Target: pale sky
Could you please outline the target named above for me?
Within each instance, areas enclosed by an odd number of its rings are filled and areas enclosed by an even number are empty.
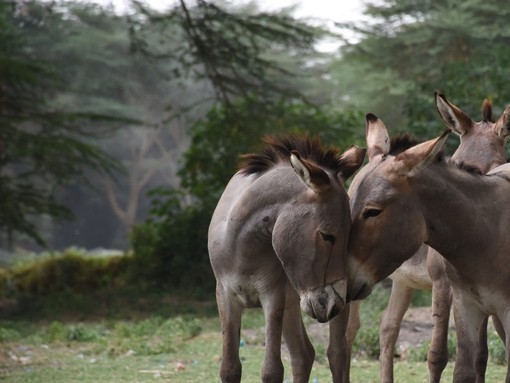
[[[258,0],[257,2],[262,9],[270,10],[274,10],[295,5],[297,6],[296,10],[294,14],[298,17],[312,17],[335,21],[348,21],[360,19],[363,6],[364,0],[272,0]],[[170,0],[141,0],[159,10],[163,10],[177,1]],[[121,10],[125,9],[129,1],[125,0],[90,0],[98,3],[105,4],[112,3],[117,9]],[[248,1],[238,0],[231,0],[232,3],[242,3]]]
[[[358,21],[363,19],[362,11],[366,0],[258,0],[257,2],[262,9],[270,11],[293,6],[297,6],[293,14],[299,18],[315,18],[323,20],[332,24],[334,22]],[[175,0],[141,0],[159,10],[164,10],[176,2]],[[112,4],[120,11],[127,9],[128,0],[88,0],[103,4]],[[339,44],[333,41],[331,42],[324,41],[318,45],[318,49],[322,51],[332,51],[336,50]],[[249,1],[237,0],[229,0],[233,3],[241,4]]]

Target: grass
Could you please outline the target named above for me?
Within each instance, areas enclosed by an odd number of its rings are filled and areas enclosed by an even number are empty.
[[[191,383],[217,381],[221,352],[221,341],[220,326],[213,301],[193,301],[167,297],[161,294],[152,296],[153,302],[144,304],[151,307],[171,302],[172,312],[164,310],[158,315],[150,315],[144,310],[138,311],[136,305],[132,307],[127,319],[121,319],[118,314],[111,317],[95,315],[78,321],[67,318],[74,317],[63,311],[61,317],[54,320],[44,319],[33,321],[22,319],[0,321],[0,381],[11,383],[32,383],[125,382],[129,383],[162,382]],[[243,318],[242,340],[240,351],[243,367],[243,383],[259,382],[261,365],[264,353],[263,334],[263,318],[260,310],[247,310]],[[359,349],[352,362],[351,382],[358,383],[378,382],[378,362]],[[323,324],[318,336],[312,336],[317,355],[310,382],[331,382],[326,354],[327,328]],[[426,362],[408,360],[395,362],[396,381],[428,382],[428,373]],[[504,381],[506,367],[490,363],[486,381],[497,382]],[[285,382],[291,383],[289,356],[284,352]],[[370,325],[364,322],[365,332],[376,333],[377,322]],[[451,381],[452,362],[444,373],[444,381]],[[364,312],[361,317],[371,321],[377,314]],[[376,293],[373,298],[379,306],[381,297]],[[307,326],[314,324],[312,320],[306,319]]]
[[[130,283],[123,278],[124,258],[94,259],[85,263],[79,254],[69,253],[59,257],[49,256],[22,262],[0,276],[0,347],[0,381],[25,383],[124,382],[128,383],[163,382],[187,383],[217,381],[221,354],[221,332],[216,306],[211,291],[184,295],[152,290]],[[351,374],[351,383],[379,382],[379,365],[377,361],[379,350],[378,327],[381,314],[387,304],[388,290],[381,284],[362,305],[361,316],[362,327],[356,339]],[[243,317],[240,350],[243,367],[243,382],[259,382],[261,365],[264,354],[264,320],[261,310],[247,310]],[[305,316],[305,322],[316,351],[316,357],[310,381],[314,383],[331,381],[326,354],[328,337],[327,325],[319,324]],[[427,344],[415,348],[405,360],[395,362],[395,381],[428,382],[428,373],[426,361]],[[506,371],[501,341],[491,333],[488,341],[491,357],[487,373],[487,382],[503,382]],[[430,305],[430,293],[420,293],[413,301],[415,305]],[[289,358],[284,348],[285,383],[291,383]],[[453,362],[444,373],[443,381],[451,381]],[[105,272],[108,277],[96,280],[99,272]]]

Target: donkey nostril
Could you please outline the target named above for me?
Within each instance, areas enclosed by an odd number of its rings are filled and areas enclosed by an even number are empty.
[[[319,304],[324,308],[326,307],[327,303],[327,298],[323,296],[320,296],[318,299]]]

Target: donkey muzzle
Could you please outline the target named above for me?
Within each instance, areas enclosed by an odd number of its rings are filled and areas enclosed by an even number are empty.
[[[345,279],[337,281],[334,283],[305,292],[300,295],[300,302],[301,310],[313,318],[322,323],[329,321],[341,311],[345,305],[346,297],[347,283]]]

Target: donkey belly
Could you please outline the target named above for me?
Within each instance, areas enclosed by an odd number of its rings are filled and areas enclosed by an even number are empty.
[[[421,256],[421,254],[417,253],[415,255],[405,262],[388,277],[394,281],[415,289],[428,290],[432,290],[432,282],[427,269],[426,258]]]

